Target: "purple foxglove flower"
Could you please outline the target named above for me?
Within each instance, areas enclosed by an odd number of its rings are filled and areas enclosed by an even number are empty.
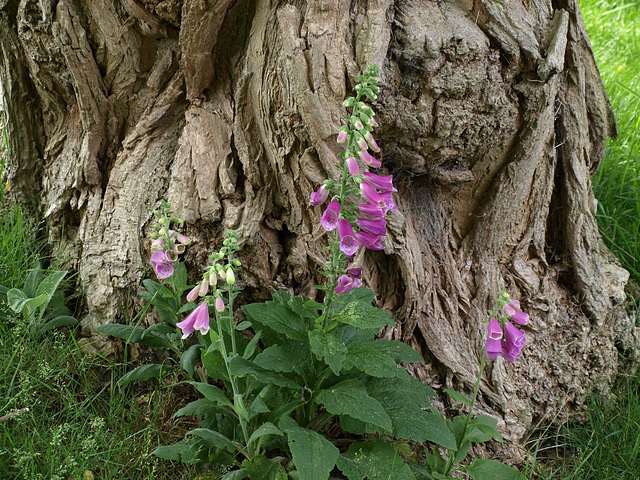
[[[340,130],[337,137],[337,143],[344,143],[347,139],[347,133],[345,129],[344,128]]]
[[[362,286],[362,282],[359,278],[355,278],[348,275],[342,275],[338,280],[338,284],[335,289],[335,293],[338,295],[341,295],[355,288]]]
[[[371,117],[369,122],[368,122],[371,126],[376,127],[380,126],[379,125],[377,121],[376,121],[374,117]]]
[[[176,241],[181,244],[185,245],[189,245],[191,243],[191,239],[183,234],[177,233],[176,236]]]
[[[152,242],[151,247],[152,251],[163,250],[164,247],[164,243],[162,237],[159,237]]]
[[[165,251],[165,253],[171,262],[177,261],[179,255],[177,251],[173,249],[169,249]]]
[[[362,130],[364,127],[364,126],[360,120],[356,120],[354,123],[355,128],[358,130]]]
[[[398,210],[398,206],[394,203],[393,199],[392,192],[381,192],[380,195],[382,198],[386,206],[386,210]]]
[[[376,219],[374,220],[362,218],[357,218],[356,222],[359,228],[363,231],[371,234],[377,236],[387,236],[386,224],[386,220],[382,219]]]
[[[382,194],[378,193],[376,189],[368,183],[363,181],[360,185],[360,190],[363,197],[367,202],[375,207],[379,208],[384,209],[387,205],[384,198]]]
[[[373,168],[377,168],[381,167],[381,162],[370,154],[369,153],[366,149],[364,149],[359,152],[360,159],[367,165]]]
[[[359,148],[363,151],[365,151],[368,147],[368,145],[365,139],[364,138],[360,136],[356,142]]]
[[[505,344],[510,350],[514,347],[520,351],[526,342],[526,338],[524,332],[513,325],[511,322],[507,321],[504,326],[505,330]]]
[[[322,185],[319,189],[311,194],[310,199],[310,205],[317,206],[323,204],[327,199],[329,195],[329,191],[326,187],[326,185]]]
[[[507,316],[512,320],[520,325],[526,325],[528,322],[529,315],[519,310],[520,306],[519,302],[515,300],[511,300],[508,304],[504,306],[504,311]]]
[[[385,176],[381,176],[370,172],[363,173],[364,181],[371,185],[381,192],[397,192],[392,183],[393,177],[392,175]]]
[[[358,209],[359,209],[361,213],[368,215],[375,218],[382,218],[385,214],[384,210],[374,205],[367,203],[358,205]]]
[[[340,241],[340,250],[348,256],[355,254],[359,247],[359,244],[354,235],[353,229],[351,225],[348,221],[344,219],[340,219],[338,226],[338,233]]]
[[[347,272],[348,275],[355,278],[361,278],[362,273],[363,269],[362,267],[358,267],[356,268],[348,269]]]
[[[225,306],[223,298],[221,296],[217,296],[215,302],[215,307],[216,311],[221,312],[222,312],[225,310]]]
[[[374,152],[380,152],[380,148],[369,131],[365,136],[366,141]]]
[[[172,261],[167,254],[169,252],[165,252],[160,250],[154,252],[151,257],[150,262],[155,271],[158,278],[161,279],[165,279],[170,277],[173,275],[174,269],[172,263]]]
[[[176,326],[182,330],[182,338],[185,339],[195,331],[199,330],[202,335],[207,333],[209,329],[209,316],[207,302],[203,301],[197,308],[193,310],[189,316],[183,321],[176,324]]]
[[[200,287],[200,285],[198,284],[188,293],[186,298],[188,302],[193,302],[197,299]]]
[[[346,163],[349,173],[353,176],[361,175],[360,174],[360,168],[358,164],[356,159],[352,156],[349,156],[346,161]]]
[[[485,351],[487,355],[487,358],[492,360],[496,358],[502,354],[502,344],[501,340],[503,336],[502,329],[499,322],[495,317],[491,317],[489,321],[488,328],[488,334],[486,347]]]
[[[355,233],[356,240],[366,248],[372,250],[383,250],[385,246],[381,243],[382,237],[376,236],[363,231],[359,231]]]
[[[321,223],[323,227],[326,231],[333,231],[338,225],[339,216],[340,208],[340,204],[337,199],[331,201],[327,207],[321,219]]]

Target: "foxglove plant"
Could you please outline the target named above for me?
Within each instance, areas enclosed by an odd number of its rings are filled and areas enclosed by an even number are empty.
[[[356,96],[347,98],[343,105],[352,110],[347,122],[340,130],[337,137],[337,142],[346,145],[340,156],[340,176],[336,179],[327,179],[319,189],[311,194],[310,204],[314,206],[321,205],[330,198],[332,198],[321,217],[321,223],[326,232],[334,232],[333,237],[330,241],[331,258],[324,271],[329,280],[328,291],[325,303],[330,304],[334,294],[341,295],[362,285],[360,278],[347,274],[346,269],[361,245],[367,249],[380,250],[384,249],[383,238],[387,236],[386,222],[383,218],[390,209],[398,209],[392,198],[392,193],[397,191],[393,186],[392,175],[382,176],[369,171],[369,168],[380,168],[381,162],[369,153],[369,149],[376,153],[381,151],[372,134],[372,130],[378,124],[374,119],[375,113],[362,99],[375,100],[379,91],[377,78],[378,68],[374,66],[358,77],[361,83],[356,86]]]

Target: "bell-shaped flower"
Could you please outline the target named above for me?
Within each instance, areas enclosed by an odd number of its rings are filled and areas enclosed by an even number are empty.
[[[330,202],[326,209],[321,218],[321,223],[323,227],[326,231],[333,231],[338,225],[339,216],[340,210],[340,202],[336,199]]]
[[[353,176],[361,175],[360,174],[360,168],[357,161],[353,156],[349,156],[346,161],[346,163],[349,173]]]
[[[356,240],[366,248],[372,250],[383,250],[385,246],[381,243],[382,237],[373,235],[369,233],[363,231],[359,231],[355,233]]]
[[[363,231],[371,234],[377,236],[387,236],[386,224],[386,220],[382,219],[374,219],[376,220],[361,218],[357,218],[356,222],[359,228]]]
[[[360,159],[364,162],[363,163],[373,168],[377,168],[381,167],[381,162],[370,154],[369,153],[366,149],[364,149],[359,152]]]
[[[512,320],[516,323],[520,325],[527,325],[529,316],[526,313],[519,310],[520,306],[519,302],[516,300],[511,300],[503,309],[505,314]]]
[[[176,326],[182,330],[182,339],[186,339],[190,335],[197,330],[204,335],[209,331],[209,319],[208,306],[205,299],[196,309],[195,308],[185,320],[176,324]]]
[[[317,206],[323,204],[327,199],[329,195],[329,189],[326,188],[326,185],[323,184],[319,189],[311,194],[310,199],[310,205]]]
[[[392,175],[382,176],[368,172],[363,173],[364,181],[371,185],[381,192],[397,192],[392,183],[393,177]]]
[[[155,271],[156,274],[159,279],[164,279],[168,278],[172,276],[174,271],[171,258],[168,256],[166,252],[160,250],[154,252],[151,257],[150,262]]]
[[[499,322],[495,317],[491,317],[489,321],[488,328],[488,334],[486,348],[485,350],[488,358],[492,360],[496,358],[502,354],[502,342],[503,334],[502,329]]]
[[[340,243],[339,248],[345,255],[350,256],[354,254],[359,249],[359,244],[355,237],[354,232],[352,226],[348,221],[344,219],[340,219],[338,226],[338,232]]]
[[[355,277],[345,274],[338,278],[338,283],[335,289],[335,293],[338,295],[341,295],[351,290],[362,286],[362,282],[359,278]]]
[[[344,143],[347,139],[348,138],[346,129],[344,128],[340,130],[337,137],[337,143]]]
[[[514,347],[520,351],[525,344],[526,340],[525,333],[521,330],[516,327],[509,321],[507,321],[504,326],[505,332],[504,339],[505,337],[505,345],[509,345],[509,348]]]
[[[152,252],[153,251],[161,250],[165,247],[162,246],[164,245],[163,238],[161,237],[159,237],[153,241],[151,245]]]
[[[348,275],[355,278],[361,278],[362,273],[363,269],[362,267],[358,267],[356,268],[348,269],[347,272]]]
[[[358,135],[357,144],[360,149],[364,151],[365,150],[369,147],[368,146],[367,142],[363,137]]]
[[[364,126],[361,120],[357,119],[354,123],[354,127],[358,130],[362,130],[364,127]]]
[[[386,206],[387,211],[388,210],[398,210],[398,206],[394,203],[393,198],[392,192],[381,192],[380,195],[382,198]]]
[[[384,198],[382,194],[378,193],[376,189],[368,183],[363,181],[360,185],[360,191],[362,196],[366,201],[374,206],[383,209],[388,206],[387,205]]]
[[[380,218],[384,217],[385,213],[383,209],[369,203],[357,205],[360,212],[371,217]]]

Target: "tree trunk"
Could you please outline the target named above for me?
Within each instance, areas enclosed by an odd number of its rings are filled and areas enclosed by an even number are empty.
[[[469,389],[476,377],[486,329],[482,322],[498,291],[505,287],[532,317],[524,354],[518,366],[495,361],[482,385],[481,406],[504,419],[507,438],[520,439],[530,425],[579,402],[585,390],[617,373],[619,351],[636,356],[637,332],[624,308],[627,274],[608,255],[598,235],[590,176],[603,157],[605,138],[616,134],[615,120],[595,63],[576,0],[459,0],[444,2],[424,0],[233,0],[0,0],[0,79],[5,91],[13,166],[8,176],[12,189],[24,199],[36,196],[53,245],[72,254],[90,315],[82,322],[88,332],[125,314],[127,296],[149,272],[151,213],[165,197],[186,223],[185,232],[197,240],[185,256],[194,276],[227,227],[239,230],[243,243],[245,299],[265,299],[271,289],[285,288],[314,298],[326,240],[319,220],[323,209],[308,207],[309,194],[336,169],[337,135],[345,111],[341,103],[356,82],[356,75],[372,62],[381,66],[381,93],[375,104],[384,169],[396,176],[399,209],[388,217],[390,232],[384,252],[361,253],[366,285],[379,293],[380,305],[393,313],[398,325],[384,334],[407,342],[423,353],[426,361],[410,370],[430,385]]]

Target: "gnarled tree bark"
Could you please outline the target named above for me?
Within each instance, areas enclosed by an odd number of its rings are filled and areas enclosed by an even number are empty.
[[[335,0],[110,0],[1,0],[0,5],[0,75],[9,114],[13,168],[8,176],[13,191],[27,198],[36,195],[53,244],[72,250],[90,315],[82,322],[89,333],[123,313],[126,295],[148,272],[152,212],[165,197],[186,222],[186,233],[197,240],[185,256],[191,267],[201,265],[226,228],[236,228],[243,238],[244,281],[246,299],[264,299],[270,289],[283,288],[315,297],[325,242],[319,220],[322,209],[308,207],[309,194],[334,173],[338,148],[335,141],[344,113],[342,103],[360,71],[373,62],[380,66],[382,91],[376,103],[384,169],[396,176],[399,210],[388,217],[390,232],[384,252],[361,253],[366,282],[399,324],[384,334],[406,341],[424,354],[425,362],[410,369],[430,385],[470,388],[486,334],[483,319],[497,292],[505,287],[532,316],[523,361],[514,367],[497,360],[482,385],[481,405],[504,418],[506,438],[519,439],[532,422],[576,402],[593,383],[613,378],[618,368],[618,349],[636,356],[637,332],[624,309],[625,272],[606,254],[597,230],[590,176],[602,159],[605,138],[616,134],[615,122],[575,0],[451,0]]]

